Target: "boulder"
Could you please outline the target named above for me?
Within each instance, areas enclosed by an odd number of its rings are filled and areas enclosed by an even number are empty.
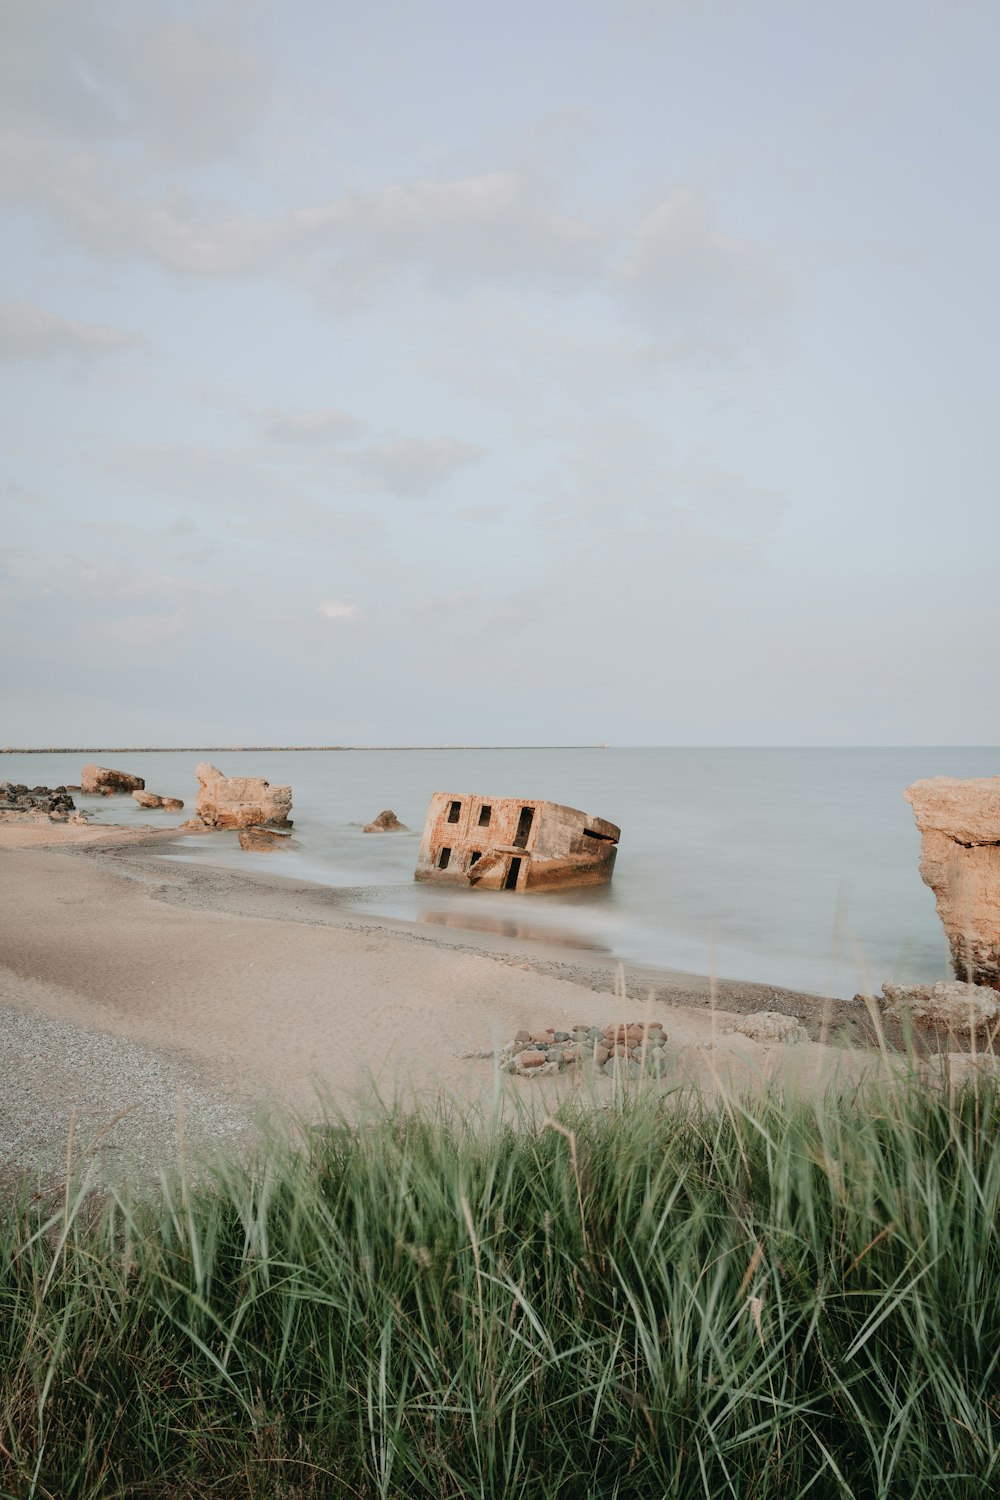
[[[250,851],[270,851],[284,846],[290,835],[286,833],[273,829],[261,827],[250,827],[241,829],[238,835],[241,848]]]
[[[135,790],[131,795],[140,807],[147,809],[160,808],[168,810],[178,810],[183,809],[184,804],[182,800],[174,798],[166,797],[143,790]]]
[[[732,1029],[736,1032],[758,1042],[796,1043],[808,1040],[808,1033],[795,1018],[781,1013],[769,1011],[759,1011],[748,1014]]]
[[[82,793],[93,795],[106,795],[125,794],[146,788],[144,779],[119,770],[88,764],[82,768],[80,789]]]
[[[992,988],[958,981],[942,982],[931,985],[883,985],[883,993],[888,1004],[887,1014],[891,1019],[902,1020],[907,1017],[917,1024],[939,1027],[957,1035],[971,1035],[990,1031],[1000,1017],[1000,995]]]
[[[212,765],[203,762],[195,770],[200,785],[196,800],[196,812],[203,824],[215,828],[247,828],[259,825],[291,827],[289,815],[292,803],[291,787],[272,787],[269,782],[261,778],[229,777]]]
[[[392,810],[384,810],[370,823],[364,827],[363,832],[370,833],[409,831],[407,827],[400,822]]]
[[[949,942],[954,973],[960,981],[1000,988],[1000,777],[961,779],[940,776],[913,783],[903,795],[911,803],[922,838],[920,875],[934,893],[937,910]]]

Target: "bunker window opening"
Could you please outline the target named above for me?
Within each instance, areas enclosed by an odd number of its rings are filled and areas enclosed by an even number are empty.
[[[478,822],[478,827],[488,827],[491,821],[492,805],[483,804],[481,807]]]
[[[472,851],[471,853],[469,862],[470,868],[478,862],[481,858],[481,851]]]
[[[525,847],[531,830],[535,810],[531,807],[522,807],[515,837],[513,841],[515,847]]]
[[[504,890],[514,890],[517,886],[522,860],[514,856],[510,862],[504,884]]]
[[[438,859],[438,868],[443,870],[447,868],[449,863],[452,851],[450,847],[442,847]]]
[[[447,823],[458,823],[461,809],[461,801],[454,800],[450,802],[447,818]]]

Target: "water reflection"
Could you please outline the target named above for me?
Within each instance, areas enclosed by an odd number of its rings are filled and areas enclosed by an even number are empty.
[[[497,916],[490,913],[477,911],[470,905],[458,910],[447,911],[439,909],[424,910],[418,914],[417,921],[452,928],[477,931],[518,939],[544,942],[548,944],[603,953],[611,953],[609,946],[579,932],[515,918]]]

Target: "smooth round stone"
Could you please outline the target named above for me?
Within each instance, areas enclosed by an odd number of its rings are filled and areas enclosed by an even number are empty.
[[[570,1040],[570,1034],[565,1031],[554,1031],[554,1040],[558,1043],[564,1043]]]

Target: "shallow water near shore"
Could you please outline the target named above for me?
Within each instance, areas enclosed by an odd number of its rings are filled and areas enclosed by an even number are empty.
[[[156,752],[92,757],[143,776],[149,790],[185,799],[185,817],[193,813],[196,763],[208,757],[230,775],[258,775],[293,786],[294,847],[259,856],[240,850],[234,834],[179,836],[173,857],[314,882],[340,889],[354,910],[426,924],[569,944],[637,963],[771,983],[844,997],[885,979],[934,980],[949,976],[947,949],[930,894],[918,876],[919,838],[902,790],[915,779],[938,774],[966,777],[1000,774],[1000,751],[988,748],[890,748],[884,749],[583,749],[261,752]],[[412,874],[428,799],[434,790],[550,798],[610,819],[623,828],[614,880],[606,889],[538,895],[440,889],[412,882]],[[0,755],[0,780],[49,785],[78,783],[84,758],[75,754]],[[141,810],[130,798],[77,798],[98,822],[169,827],[182,815]],[[388,806],[412,829],[410,834],[365,835],[362,825]]]

